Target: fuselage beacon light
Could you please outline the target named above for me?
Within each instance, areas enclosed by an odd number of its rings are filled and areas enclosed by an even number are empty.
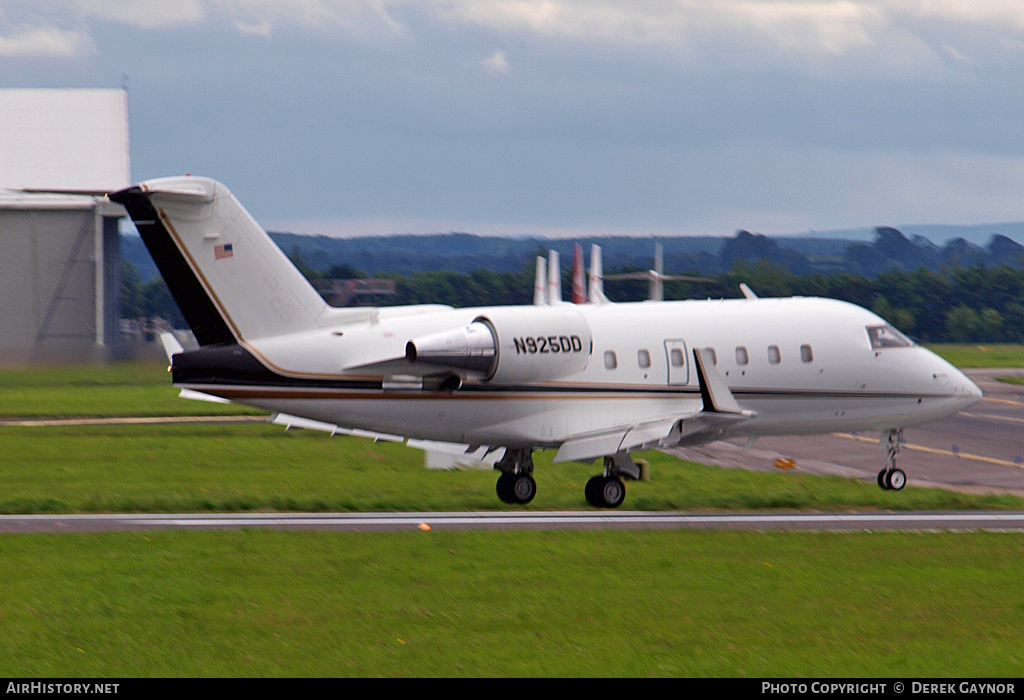
[[[275,423],[395,439],[482,456],[500,449],[498,496],[508,503],[527,503],[536,495],[532,454],[537,449],[555,450],[554,462],[604,460],[604,470],[585,485],[586,500],[596,507],[618,507],[625,495],[624,478],[637,478],[641,471],[630,455],[636,450],[696,444],[727,437],[879,430],[888,441],[888,458],[877,480],[883,488],[902,489],[906,476],[894,465],[903,429],[957,412],[981,399],[981,391],[956,368],[910,341],[876,315],[849,303],[819,298],[758,298],[746,289],[743,299],[610,304],[600,288],[599,260],[592,261],[589,303],[567,304],[538,285],[537,304],[515,307],[461,308],[433,305],[380,308],[335,308],[328,305],[222,183],[189,176],[147,181],[109,196],[127,209],[195,336],[199,349],[172,352],[173,382],[189,395],[239,402],[273,412]]]

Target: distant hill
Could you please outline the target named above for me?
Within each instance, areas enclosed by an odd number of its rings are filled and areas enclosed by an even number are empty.
[[[324,272],[336,266],[345,266],[372,275],[388,271],[408,275],[416,272],[442,270],[465,273],[480,269],[502,272],[532,270],[535,256],[558,250],[564,267],[570,267],[575,243],[581,244],[587,257],[592,242],[601,246],[605,271],[651,268],[655,242],[663,246],[665,272],[709,275],[729,270],[739,262],[751,263],[764,260],[798,274],[850,272],[871,277],[890,269],[911,270],[923,267],[935,270],[947,266],[998,266],[1003,264],[1024,268],[1024,247],[1014,239],[1024,240],[1024,222],[989,226],[906,226],[902,231],[892,227],[771,237],[741,230],[731,237],[597,237],[588,239],[504,238],[460,233],[340,238],[283,233],[269,234],[286,254],[312,269]],[[158,274],[139,236],[128,233],[122,237],[123,260],[132,264],[145,282]]]

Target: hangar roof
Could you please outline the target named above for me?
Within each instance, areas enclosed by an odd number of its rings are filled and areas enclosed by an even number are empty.
[[[131,185],[127,92],[120,89],[0,89],[0,188],[18,189],[23,188],[74,190],[115,190]]]

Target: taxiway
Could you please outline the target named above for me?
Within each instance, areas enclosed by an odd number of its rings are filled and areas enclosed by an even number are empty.
[[[899,454],[898,465],[907,475],[909,485],[949,488],[974,493],[1010,493],[1024,497],[1024,386],[998,381],[999,376],[1024,376],[1024,369],[984,369],[964,372],[983,390],[984,398],[968,410],[938,421],[905,430],[905,442]],[[671,449],[670,453],[689,460],[721,466],[766,471],[777,469],[775,460],[793,460],[796,469],[812,474],[831,474],[874,481],[885,460],[885,452],[879,434],[836,433],[822,436],[798,436],[762,437],[749,447],[743,440],[719,441],[697,447]]]

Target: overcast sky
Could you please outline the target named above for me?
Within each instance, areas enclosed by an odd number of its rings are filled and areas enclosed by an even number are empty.
[[[192,0],[0,0],[0,87],[120,87],[128,75],[134,179],[189,173],[219,178],[271,230],[350,235],[461,230],[483,234],[732,234],[737,228],[772,233],[918,223],[966,224],[1024,220],[1024,2],[1017,0]]]

